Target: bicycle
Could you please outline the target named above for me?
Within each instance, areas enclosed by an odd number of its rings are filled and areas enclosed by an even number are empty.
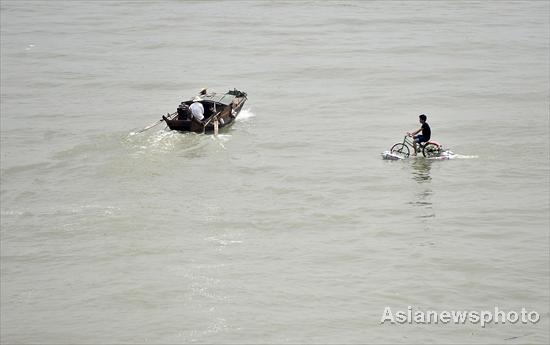
[[[414,149],[412,135],[408,134],[404,136],[403,142],[397,143],[392,146],[390,150],[391,154],[404,158],[408,158],[410,156],[410,152]],[[427,158],[435,157],[439,156],[442,151],[442,148],[440,144],[434,141],[428,141],[424,143],[419,143],[417,146],[417,153],[422,152],[423,156]]]

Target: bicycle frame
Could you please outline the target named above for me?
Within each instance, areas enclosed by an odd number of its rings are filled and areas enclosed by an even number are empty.
[[[404,136],[403,145],[404,145],[410,148],[411,151],[415,150],[414,149],[414,145],[412,136],[408,135],[406,135]],[[427,142],[423,143],[418,143],[416,152],[419,153],[421,152],[423,147]]]
[[[441,152],[441,146],[437,142],[429,141],[416,144],[416,150],[414,150],[414,138],[409,134],[404,136],[403,141],[395,144],[390,148],[390,152],[399,156],[405,156],[402,158],[407,158],[410,154],[411,151],[413,151],[415,156],[418,153],[422,153],[423,156],[428,158],[438,156]],[[406,151],[402,150],[406,147]]]

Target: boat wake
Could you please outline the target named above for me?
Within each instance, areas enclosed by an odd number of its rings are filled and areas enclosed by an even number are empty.
[[[195,148],[199,146],[203,146],[207,144],[206,142],[199,140],[198,135],[194,133],[185,133],[185,134],[175,131],[161,129],[147,135],[135,135],[133,132],[128,134],[126,141],[134,151],[133,154],[139,156],[158,153],[168,153],[173,151],[177,147]]]
[[[132,155],[141,156],[147,155],[171,153],[177,150],[178,153],[192,152],[203,149],[207,146],[212,145],[212,142],[216,143],[221,149],[226,150],[224,143],[229,142],[233,135],[229,134],[219,134],[218,136],[197,134],[192,132],[184,133],[163,129],[144,135],[136,135],[131,132],[126,136],[125,141],[133,151]]]
[[[241,111],[235,120],[237,122],[243,122],[247,121],[256,116],[251,110],[249,107],[248,109],[245,109],[241,110]]]
[[[140,156],[155,153],[167,153],[172,152],[176,149],[180,152],[192,151],[203,148],[213,141],[222,149],[226,150],[225,144],[232,138],[232,134],[206,135],[198,134],[191,132],[184,133],[177,131],[173,131],[165,129],[160,129],[155,132],[151,131],[147,133],[142,133],[134,131],[128,133],[124,141],[130,145],[135,151],[133,154]],[[241,111],[235,121],[244,123],[257,116],[248,108]]]

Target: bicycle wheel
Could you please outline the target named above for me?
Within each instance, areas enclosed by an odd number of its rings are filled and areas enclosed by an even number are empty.
[[[398,156],[402,158],[405,158],[409,157],[410,153],[409,147],[405,145],[402,143],[397,143],[391,147],[390,152],[394,155]]]
[[[435,157],[439,156],[441,151],[439,146],[433,143],[429,143],[425,144],[422,151],[424,156],[428,158]]]

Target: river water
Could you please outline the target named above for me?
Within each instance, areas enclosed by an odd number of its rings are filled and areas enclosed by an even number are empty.
[[[114,343],[549,343],[549,217],[549,1],[301,1],[293,2],[249,1],[1,1],[1,343],[87,344]],[[220,93],[236,87],[250,96],[236,123],[218,137],[170,132],[161,125],[140,134],[133,134],[205,87]],[[541,317],[538,323],[474,324],[380,324],[385,308],[406,311],[409,305],[415,310],[479,310],[536,311]],[[461,157],[447,161],[431,161],[421,158],[404,161],[383,161],[380,154],[417,127],[420,113],[427,114],[433,137]]]

